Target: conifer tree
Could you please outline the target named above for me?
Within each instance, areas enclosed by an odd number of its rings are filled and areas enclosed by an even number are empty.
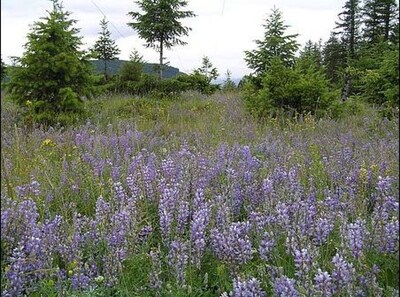
[[[115,41],[111,39],[111,33],[108,29],[108,22],[105,17],[100,21],[101,28],[101,32],[99,32],[99,37],[95,44],[91,50],[93,57],[97,59],[102,60],[104,64],[104,76],[106,80],[108,76],[107,69],[107,65],[110,60],[117,59],[117,55],[121,52],[120,51],[115,43]]]
[[[323,65],[324,65],[326,76],[330,81],[332,83],[337,85],[340,80],[340,74],[345,66],[346,62],[346,50],[344,46],[340,41],[335,35],[336,34],[332,34],[328,40],[324,45],[322,52]]]
[[[282,14],[280,10],[276,8],[273,8],[271,13],[263,26],[265,30],[264,39],[255,41],[258,47],[257,49],[250,51],[245,51],[245,60],[250,68],[254,70],[255,74],[261,74],[265,72],[270,65],[273,58],[278,57],[282,62],[284,66],[293,66],[295,61],[295,54],[299,46],[296,41],[298,34],[286,35],[286,32],[289,26],[284,24]]]
[[[376,43],[382,40],[384,41],[388,41],[391,35],[396,34],[392,31],[394,31],[398,22],[398,9],[397,4],[395,0],[365,0],[364,5],[362,10],[364,21],[364,37],[368,43],[369,42]]]
[[[359,28],[360,30],[361,19],[360,0],[347,0],[343,7],[343,11],[338,15],[339,19],[339,22],[336,22],[336,27],[334,28],[340,30],[335,33],[340,34],[342,43],[345,45],[347,57],[346,58],[346,66],[347,70],[345,71],[343,88],[342,89],[342,101],[346,101],[351,91],[351,82],[352,80],[350,72],[350,68],[354,62],[356,55],[357,48],[360,40],[360,35]]]
[[[336,29],[340,30],[335,33],[340,35],[342,41],[345,45],[347,49],[349,58],[354,60],[356,53],[356,48],[358,43],[360,39],[361,12],[360,5],[359,6],[360,0],[347,0],[343,6],[343,10],[338,16],[339,20],[336,24],[335,30]]]
[[[211,83],[212,80],[216,79],[219,75],[217,68],[214,67],[209,58],[210,57],[204,56],[202,59],[202,66],[194,71],[197,73],[204,75],[207,79],[208,83]]]
[[[188,5],[187,1],[179,0],[140,0],[136,2],[144,13],[131,11],[127,14],[135,21],[127,24],[138,32],[140,38],[145,39],[147,47],[151,47],[155,49],[159,52],[159,78],[162,79],[164,60],[164,49],[168,49],[176,45],[184,45],[187,43],[180,39],[180,37],[187,36],[191,28],[182,25],[181,19],[189,17],[193,17],[196,15],[191,11],[183,11],[180,9]]]
[[[16,67],[11,71],[8,85],[12,98],[22,105],[28,100],[32,102],[36,112],[50,112],[80,111],[83,107],[83,96],[90,96],[92,84],[90,64],[86,57],[84,52],[78,49],[81,44],[81,37],[77,36],[79,30],[72,26],[77,22],[69,18],[70,12],[64,11],[61,3],[57,0],[53,0],[53,10],[48,12],[48,16],[41,18],[41,21],[35,22],[27,37],[28,41],[25,45],[25,50],[19,61],[20,67]]]

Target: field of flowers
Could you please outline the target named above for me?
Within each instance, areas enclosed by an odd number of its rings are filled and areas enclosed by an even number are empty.
[[[372,108],[359,115],[350,115],[342,120],[314,119],[310,115],[292,120],[272,120],[265,124],[258,124],[246,116],[237,95],[217,94],[211,97],[183,99],[144,107],[142,100],[125,98],[113,98],[92,104],[92,121],[74,128],[27,129],[16,123],[18,109],[2,98],[1,211],[1,296],[338,296],[399,296],[399,130],[398,119],[390,120],[380,118]]]

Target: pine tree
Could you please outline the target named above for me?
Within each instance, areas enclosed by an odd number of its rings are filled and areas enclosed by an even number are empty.
[[[128,23],[129,26],[138,31],[139,36],[146,41],[147,47],[151,47],[155,49],[159,52],[159,78],[162,79],[164,55],[164,48],[168,49],[176,45],[184,45],[187,43],[180,39],[181,36],[187,36],[191,28],[182,25],[180,21],[182,18],[193,17],[196,15],[191,11],[183,11],[179,9],[188,5],[187,1],[177,0],[141,0],[136,1],[143,13],[130,11],[128,14],[135,22]]]
[[[340,80],[340,74],[345,67],[346,63],[346,50],[343,44],[338,39],[335,35],[336,34],[332,34],[328,40],[324,45],[322,52],[323,59],[323,63],[325,70],[326,76],[330,81],[332,83],[337,84]]]
[[[64,11],[61,3],[57,0],[53,0],[53,10],[49,12],[47,17],[43,17],[41,21],[35,22],[28,36],[28,41],[25,45],[25,51],[19,60],[20,66],[13,69],[10,74],[10,81],[7,86],[11,93],[12,98],[22,105],[28,100],[32,102],[36,112],[49,112],[80,111],[83,107],[83,96],[90,96],[92,84],[90,64],[83,51],[78,50],[81,44],[81,37],[77,36],[79,30],[72,27],[77,21],[68,18],[70,13]]]
[[[232,91],[236,89],[236,85],[234,81],[232,80],[231,76],[232,74],[230,70],[228,69],[225,74],[226,78],[223,83],[222,88],[223,91]]]
[[[315,43],[310,40],[308,40],[303,48],[300,52],[300,58],[304,60],[304,59],[313,61],[313,63],[314,63],[320,67],[321,65],[322,67],[322,48],[321,41],[320,39],[318,43]]]
[[[380,42],[382,40],[387,42],[395,29],[398,22],[398,9],[397,4],[395,0],[365,0],[364,5],[362,10],[363,14],[364,22],[364,37],[367,42],[374,43]]]
[[[339,29],[338,33],[341,37],[342,41],[346,46],[348,53],[349,59],[354,59],[356,55],[356,48],[358,43],[360,39],[360,31],[359,33],[361,22],[361,10],[359,4],[360,0],[347,0],[343,7],[343,11],[338,15],[339,19],[339,22],[336,22],[336,26],[335,29]]]
[[[270,15],[263,26],[265,30],[264,39],[255,41],[258,47],[258,49],[250,51],[245,51],[245,60],[250,68],[254,70],[256,74],[261,74],[265,72],[270,65],[273,58],[278,56],[284,65],[289,67],[293,66],[295,59],[295,54],[299,46],[296,41],[297,34],[289,35],[285,35],[289,26],[284,24],[282,14],[277,8],[273,8]]]
[[[207,56],[204,56],[202,59],[202,66],[199,68],[195,70],[195,72],[204,75],[207,79],[208,83],[211,83],[211,81],[216,79],[219,75],[217,68],[213,67],[213,65],[210,60]]]
[[[336,33],[341,35],[341,42],[345,45],[347,57],[346,60],[346,67],[347,69],[344,76],[344,84],[342,90],[342,101],[346,101],[351,91],[351,84],[352,78],[349,70],[356,57],[356,53],[360,38],[360,32],[359,32],[361,21],[361,13],[359,4],[360,0],[347,0],[343,8],[344,10],[338,15],[339,19],[339,22],[336,22],[336,29],[340,30]]]
[[[101,28],[101,32],[99,32],[99,37],[95,44],[91,50],[93,57],[97,59],[102,60],[104,64],[104,76],[106,80],[108,76],[107,69],[107,65],[110,60],[117,59],[117,55],[121,52],[120,51],[115,43],[115,41],[111,39],[111,33],[108,29],[108,22],[105,17],[100,21]]]

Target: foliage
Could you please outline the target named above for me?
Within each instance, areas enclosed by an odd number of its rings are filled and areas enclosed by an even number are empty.
[[[361,78],[361,84],[365,98],[371,103],[377,104],[379,105],[386,104],[392,107],[399,106],[399,52],[397,47],[397,50],[389,49],[381,53],[381,57],[375,61],[377,67],[371,67],[365,71]]]
[[[231,71],[229,70],[227,70],[226,74],[226,78],[223,83],[222,86],[222,90],[225,91],[234,91],[236,89],[236,85],[234,81],[231,78]]]
[[[302,114],[308,112],[315,113],[318,109],[325,110],[333,99],[329,94],[328,87],[328,83],[321,70],[314,61],[306,58],[300,59],[294,68],[285,67],[278,57],[272,60],[272,61],[269,69],[262,78],[261,89],[257,90],[249,85],[245,95],[248,107],[250,111],[260,117],[264,117],[268,115],[274,115],[278,111],[282,109],[289,111],[292,110]]]
[[[204,56],[202,59],[202,66],[194,71],[197,74],[201,74],[205,76],[207,79],[209,84],[211,81],[216,79],[219,75],[217,68],[213,67],[213,65],[210,60],[207,56]]]
[[[342,43],[346,46],[347,53],[348,59],[355,59],[356,55],[357,46],[360,40],[361,11],[360,4],[360,0],[347,0],[343,7],[343,11],[338,14],[339,21],[335,23],[336,25],[335,29],[339,30],[335,32],[340,35]]]
[[[35,113],[52,114],[62,112],[78,112],[82,110],[84,96],[89,97],[92,85],[90,64],[86,59],[84,53],[77,48],[81,45],[81,37],[77,36],[78,30],[72,27],[76,21],[68,19],[70,13],[64,11],[60,3],[54,0],[53,9],[43,21],[35,22],[28,36],[28,42],[25,47],[25,51],[20,61],[20,67],[15,67],[10,73],[10,81],[7,86],[13,98],[18,104],[23,105],[28,101],[32,102]]]
[[[139,36],[146,41],[148,47],[154,48],[158,51],[160,56],[159,63],[159,78],[162,79],[163,64],[164,56],[164,48],[168,49],[176,45],[182,45],[187,44],[179,38],[182,36],[187,36],[191,28],[182,25],[180,21],[182,18],[193,17],[196,15],[191,11],[182,11],[181,8],[187,6],[187,1],[177,0],[139,0],[141,1],[136,1],[143,13],[132,11],[127,14],[135,21],[127,24],[138,32]]]
[[[339,85],[342,81],[342,74],[346,64],[346,49],[344,45],[335,35],[331,33],[330,37],[324,45],[322,50],[323,60],[323,65],[325,69],[326,76],[329,80],[332,85]]]
[[[108,22],[105,17],[100,21],[101,28],[101,32],[99,32],[99,38],[95,43],[91,51],[92,56],[97,59],[102,60],[104,64],[104,76],[106,81],[109,75],[107,67],[107,63],[111,60],[117,59],[117,55],[121,52],[120,51],[115,43],[115,41],[111,39],[111,33],[108,29]]]
[[[1,69],[0,67],[1,75],[1,80],[2,82],[5,77],[6,75],[6,69],[7,69],[6,65],[2,59],[1,57]]]
[[[397,5],[396,0],[365,0],[362,10],[364,27],[363,31],[364,35],[364,39],[368,42],[372,43],[376,43],[382,41],[389,41],[395,33],[394,32],[396,29],[396,20],[398,24],[398,9]]]
[[[263,40],[256,40],[257,49],[250,51],[245,51],[245,60],[249,68],[254,70],[255,74],[261,74],[268,70],[274,57],[279,57],[285,66],[293,66],[295,58],[295,54],[298,48],[298,45],[295,40],[298,34],[288,35],[284,35],[289,26],[284,24],[282,13],[279,9],[273,8],[263,27],[265,30]]]

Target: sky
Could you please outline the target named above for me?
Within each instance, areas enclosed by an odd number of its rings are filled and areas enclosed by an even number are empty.
[[[220,73],[219,79],[224,79],[228,69],[232,74],[232,78],[239,78],[252,72],[244,60],[244,51],[256,49],[255,40],[262,39],[265,29],[262,27],[274,6],[282,11],[284,23],[290,26],[287,34],[299,34],[297,41],[302,47],[308,39],[316,42],[320,39],[325,43],[334,27],[338,14],[342,9],[344,0],[212,0],[189,0],[185,10],[192,10],[197,17],[182,20],[183,24],[191,28],[189,35],[182,38],[188,44],[183,46],[175,46],[165,52],[166,61],[183,72],[188,73],[201,66],[203,56],[207,56]],[[73,14],[69,17],[78,21],[74,26],[80,30],[79,35],[83,37],[84,49],[91,47],[97,39],[100,28],[100,21],[104,15],[109,22],[109,29],[121,52],[119,59],[128,60],[131,52],[135,48],[144,58],[146,62],[157,63],[159,55],[154,49],[144,47],[145,41],[139,38],[137,32],[126,24],[133,20],[126,14],[130,11],[138,11],[138,7],[134,0],[63,0],[64,8]],[[47,15],[47,11],[52,10],[52,3],[48,0],[1,0],[1,56],[6,63],[10,63],[9,56],[21,56],[32,24]]]

